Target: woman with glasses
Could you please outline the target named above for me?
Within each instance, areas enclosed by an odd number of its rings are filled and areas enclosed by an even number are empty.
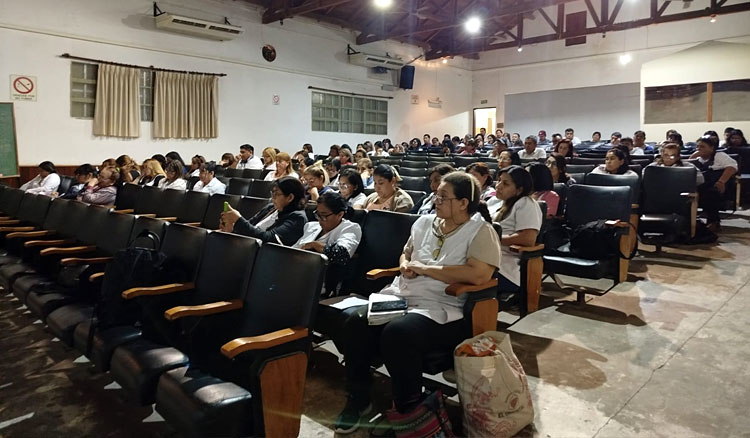
[[[392,166],[385,164],[379,164],[374,171],[374,188],[375,192],[369,195],[366,200],[365,209],[370,210],[383,210],[408,213],[412,208],[414,204],[410,195],[406,192],[398,187],[398,183],[401,178]]]
[[[257,238],[264,242],[271,242],[289,246],[297,242],[303,233],[303,228],[307,220],[304,210],[305,195],[302,183],[294,177],[288,176],[273,181],[271,191],[271,202],[250,219],[243,218],[237,210],[231,207],[225,212],[221,214],[220,230]]]
[[[336,296],[338,285],[342,279],[346,268],[348,268],[361,239],[361,226],[344,218],[351,209],[344,197],[338,193],[330,191],[320,196],[315,213],[316,222],[309,222],[305,224],[302,237],[295,243],[293,247],[325,254],[328,258],[329,262],[326,274],[324,296]]]
[[[296,173],[293,169],[292,162],[291,158],[288,153],[284,152],[280,152],[279,154],[276,154],[276,167],[275,171],[269,172],[264,178],[265,181],[271,181],[287,176],[298,177]]]
[[[346,169],[340,173],[339,193],[353,209],[362,209],[364,208],[367,197],[364,192],[363,182],[359,173],[353,169]]]
[[[512,165],[521,165],[521,161],[519,156],[517,152],[509,150],[505,150],[500,153],[498,160],[498,168],[501,169],[509,167]]]
[[[411,213],[420,215],[431,214],[435,214],[435,198],[437,194],[437,191],[441,183],[444,176],[456,170],[450,164],[442,163],[444,164],[439,164],[430,169],[429,177],[431,193],[423,198],[419,205],[416,205],[412,208]]]
[[[406,299],[408,307],[406,314],[381,325],[368,325],[367,305],[347,309],[346,316],[335,340],[345,359],[348,399],[345,407],[333,425],[336,433],[348,433],[357,430],[361,416],[370,411],[371,367],[375,354],[383,360],[390,375],[395,408],[400,414],[410,413],[418,406],[422,398],[423,357],[428,352],[436,350],[450,350],[464,339],[463,300],[445,293],[446,286],[453,283],[466,283],[479,285],[489,281],[500,264],[500,246],[498,236],[490,223],[490,217],[485,206],[480,200],[480,187],[474,178],[463,172],[453,172],[444,177],[435,196],[436,214],[423,215],[414,223],[400,259],[400,276],[379,293]]]
[[[649,164],[649,166],[680,167],[695,167],[694,164],[682,162],[681,158],[679,145],[674,143],[667,143],[662,146],[660,154],[654,162]],[[700,171],[696,171],[696,181],[697,185],[702,185],[705,179],[703,175]]]
[[[159,182],[159,188],[164,189],[174,189],[183,191],[187,190],[187,182],[183,177],[184,168],[180,162],[176,160],[172,160],[166,165],[165,172],[166,177]]]
[[[576,183],[575,179],[569,176],[566,171],[566,166],[567,164],[564,156],[558,153],[552,153],[547,159],[545,163],[552,176],[553,183],[562,183],[568,186],[572,185]]]

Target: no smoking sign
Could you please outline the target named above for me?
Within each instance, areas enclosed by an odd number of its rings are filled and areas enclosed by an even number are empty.
[[[23,75],[10,75],[10,95],[12,100],[21,101],[37,101],[37,80],[35,76]]]

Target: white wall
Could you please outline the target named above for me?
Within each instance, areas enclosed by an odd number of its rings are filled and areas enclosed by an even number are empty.
[[[297,151],[304,142],[311,142],[317,151],[324,152],[333,143],[355,143],[378,139],[368,135],[311,132],[311,106],[309,86],[390,97],[388,137],[400,142],[426,132],[467,132],[470,124],[471,72],[461,68],[421,62],[417,67],[414,90],[386,92],[379,87],[387,81],[371,78],[365,68],[348,64],[345,53],[347,43],[355,41],[351,31],[295,20],[286,20],[283,25],[261,25],[259,11],[243,2],[197,0],[158,2],[165,11],[217,21],[225,17],[246,29],[245,35],[231,42],[218,42],[159,31],[153,25],[151,0],[133,0],[117,2],[90,0],[31,0],[23,2],[4,2],[0,23],[0,80],[16,73],[38,77],[38,102],[16,102],[16,122],[20,165],[34,165],[46,158],[64,166],[96,161],[126,153],[139,160],[175,149],[185,157],[198,153],[217,159],[225,151],[236,151],[239,144],[248,142],[258,147],[273,146],[288,152]],[[133,140],[98,138],[92,135],[92,121],[70,118],[69,113],[69,61],[58,56],[66,52],[74,55],[125,63],[178,69],[227,73],[220,81],[219,138],[210,141],[156,140],[151,138],[151,123],[143,122],[141,137]],[[399,54],[409,61],[420,53],[413,47],[395,43],[367,45],[367,52]],[[272,65],[261,58],[260,47],[270,43],[277,49],[278,58]],[[442,109],[428,108],[427,97],[438,97],[443,101]],[[0,87],[0,101],[9,100],[9,86]],[[271,101],[273,94],[280,94],[281,104],[275,107]],[[420,95],[420,105],[411,105],[411,94]]]

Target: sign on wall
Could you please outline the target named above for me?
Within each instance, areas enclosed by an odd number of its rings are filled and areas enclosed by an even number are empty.
[[[12,100],[19,101],[37,101],[37,79],[35,76],[25,75],[10,75],[10,96]]]
[[[412,95],[411,96],[411,103],[417,105],[415,104],[419,104],[419,95],[414,94]]]

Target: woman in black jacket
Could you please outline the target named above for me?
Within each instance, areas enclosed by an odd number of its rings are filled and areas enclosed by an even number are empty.
[[[302,236],[304,225],[308,221],[304,211],[305,193],[302,183],[296,178],[288,176],[274,181],[271,187],[271,202],[259,212],[250,219],[243,218],[238,211],[230,207],[228,211],[221,214],[221,231],[229,232],[257,238],[264,242],[270,242],[291,246]]]

